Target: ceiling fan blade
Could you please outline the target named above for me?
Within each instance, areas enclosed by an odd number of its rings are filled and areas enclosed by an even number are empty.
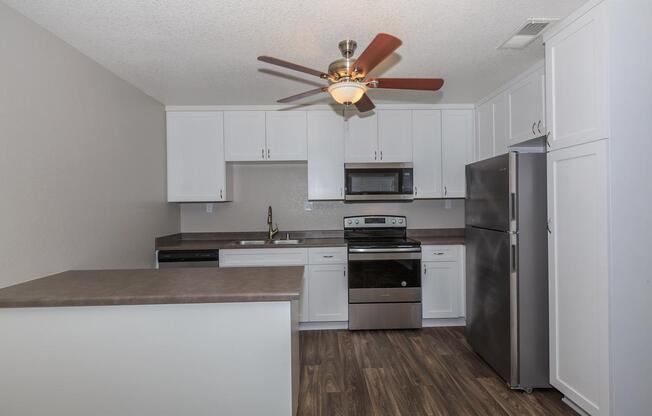
[[[368,96],[367,94],[364,94],[360,100],[355,103],[355,105],[359,112],[365,112],[373,110],[375,106]]]
[[[324,79],[328,78],[327,74],[310,68],[279,59],[267,56],[259,56],[257,59],[260,61],[279,66],[283,67],[308,74],[317,76]]]
[[[383,33],[379,33],[357,59],[353,67],[356,72],[365,76],[381,62],[394,52],[403,43],[400,39],[391,35]]]
[[[318,93],[327,91],[328,87],[322,87],[315,89],[311,90],[298,94],[280,99],[276,102],[281,103],[286,103],[290,102],[309,96],[313,95]]]
[[[392,89],[423,90],[438,91],[443,85],[445,80],[438,78],[376,78],[369,81],[371,82],[369,86],[373,88]]]

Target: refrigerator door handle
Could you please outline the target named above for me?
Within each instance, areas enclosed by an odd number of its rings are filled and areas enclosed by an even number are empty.
[[[518,351],[519,347],[518,338],[519,329],[518,316],[518,261],[517,238],[517,234],[511,234],[510,241],[510,329],[510,385],[515,386],[520,385],[519,368],[519,356]]]

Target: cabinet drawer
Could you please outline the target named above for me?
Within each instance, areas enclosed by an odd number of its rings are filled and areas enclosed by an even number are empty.
[[[423,245],[422,248],[422,262],[453,261],[457,261],[461,258],[460,255],[461,246],[457,245]]]
[[[347,264],[347,251],[346,247],[325,247],[323,248],[312,248],[308,249],[308,260],[309,264]]]
[[[219,267],[244,267],[267,266],[305,266],[307,263],[307,248],[267,248],[265,249],[235,249],[219,250],[219,256],[220,260]]]

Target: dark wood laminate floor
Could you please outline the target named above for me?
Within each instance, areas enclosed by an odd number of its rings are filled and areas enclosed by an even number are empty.
[[[383,416],[458,415],[576,415],[571,409],[561,402],[561,394],[554,390],[536,390],[531,394],[509,390],[501,379],[471,350],[464,337],[464,327],[426,328],[416,331],[306,331],[300,333],[301,347],[301,382],[298,416],[327,415]]]

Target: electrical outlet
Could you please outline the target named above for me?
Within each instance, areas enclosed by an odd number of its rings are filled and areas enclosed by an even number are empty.
[[[452,201],[448,199],[446,200],[445,201],[445,209],[452,209]]]
[[[213,211],[213,204],[211,203],[207,203],[206,206],[206,213],[212,213]]]
[[[311,201],[305,201],[304,204],[304,210],[307,211],[312,211],[313,209],[313,202]]]

